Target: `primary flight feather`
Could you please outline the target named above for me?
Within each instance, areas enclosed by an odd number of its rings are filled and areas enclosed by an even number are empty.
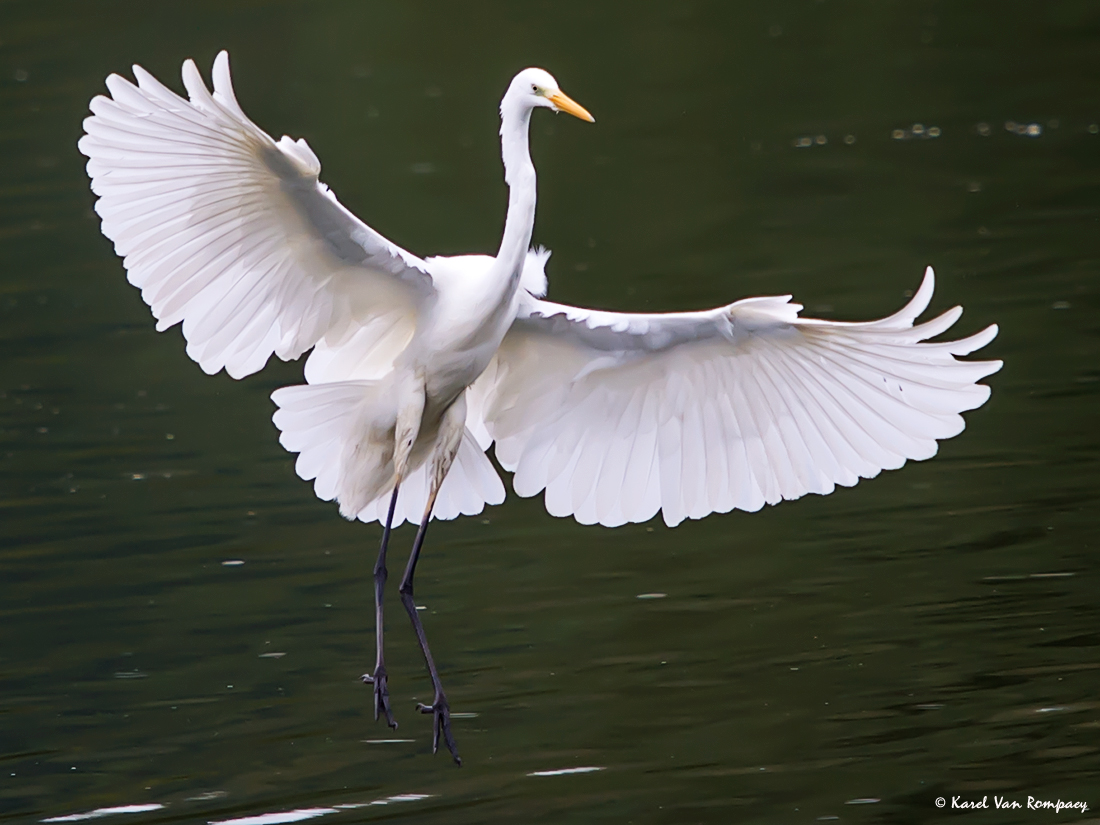
[[[81,141],[104,229],[162,330],[182,321],[188,354],[209,374],[224,369],[235,379],[257,372],[273,354],[286,361],[313,349],[304,369],[307,383],[274,392],[282,445],[298,454],[296,469],[322,499],[338,501],[343,516],[386,524],[375,575],[378,652],[374,673],[375,706],[393,726],[382,649],[382,589],[390,528],[407,520],[421,523],[400,590],[432,675],[435,742],[442,736],[457,762],[447,703],[412,600],[413,573],[430,518],[474,514],[504,499],[504,486],[485,452],[492,443],[519,496],[544,495],[549,513],[608,526],[649,520],[659,512],[667,524],[831,490],[935,454],[939,441],[962,432],[962,413],[986,402],[990,390],[977,382],[1001,367],[1000,361],[959,361],[996,337],[996,325],[961,340],[928,343],[958,321],[959,307],[914,326],[933,295],[932,268],[908,305],[886,319],[851,324],[803,318],[789,296],[750,298],[700,313],[634,314],[591,310],[545,301],[547,251],[531,249],[537,179],[528,151],[528,124],[536,107],[593,119],[542,69],[525,69],[512,80],[501,103],[501,148],[510,198],[503,238],[496,255],[418,258],[387,240],[349,212],[319,179],[320,163],[304,140],[273,139],[246,116],[235,98],[225,51],[214,60],[212,93],[190,59],[182,66],[186,100],[135,65],[136,85],[115,74],[106,79],[110,97],[94,97]]]

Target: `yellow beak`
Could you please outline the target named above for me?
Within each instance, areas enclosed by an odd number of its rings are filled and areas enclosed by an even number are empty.
[[[546,97],[554,104],[558,111],[562,111],[581,119],[590,122],[595,122],[594,118],[586,109],[559,90],[553,94]]]

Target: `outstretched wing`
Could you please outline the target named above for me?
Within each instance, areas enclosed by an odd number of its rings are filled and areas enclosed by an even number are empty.
[[[989,396],[989,388],[975,382],[1001,368],[1001,361],[961,361],[954,358],[981,348],[997,335],[996,325],[959,341],[925,343],[953,325],[963,311],[958,307],[914,328],[913,323],[932,297],[934,277],[930,267],[920,289],[904,309],[885,319],[859,324],[798,318],[800,307],[785,297],[752,298],[704,312],[649,315],[592,311],[525,297],[521,312],[487,371],[470,390],[470,403],[483,419],[502,467],[513,472],[516,493],[529,497],[543,490],[549,513],[607,526],[646,521],[660,510],[667,525],[737,508],[748,511],[813,492],[820,495],[936,453],[937,440],[954,436],[965,427],[960,412],[981,406]]]
[[[435,293],[424,262],[393,244],[352,215],[318,179],[321,164],[304,140],[274,140],[246,117],[234,96],[226,52],[214,60],[212,95],[190,59],[183,64],[183,79],[190,101],[176,95],[139,66],[134,67],[137,86],[114,74],[106,80],[111,97],[94,97],[78,148],[85,154],[103,230],[124,260],[130,282],[140,288],[162,331],[181,321],[189,355],[209,374],[224,368],[236,379],[261,369],[273,352],[286,361],[297,357],[323,339],[338,343],[366,325],[378,331],[374,357],[391,359],[413,335],[418,311]]]

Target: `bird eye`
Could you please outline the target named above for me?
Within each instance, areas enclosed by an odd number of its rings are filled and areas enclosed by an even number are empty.
[[[532,84],[532,91],[533,93],[538,94],[540,90],[537,84]]]

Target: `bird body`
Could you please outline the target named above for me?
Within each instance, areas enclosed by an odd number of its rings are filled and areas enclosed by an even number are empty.
[[[959,361],[994,338],[996,325],[961,340],[928,343],[958,321],[960,307],[915,326],[933,296],[932,268],[908,305],[886,319],[852,324],[803,318],[789,296],[750,298],[699,312],[619,314],[545,301],[547,251],[530,249],[536,208],[536,175],[528,147],[529,118],[537,107],[593,120],[543,69],[525,69],[513,79],[501,102],[501,148],[509,199],[502,241],[496,254],[419,258],[387,240],[344,208],[319,178],[320,163],[305,141],[271,137],[244,115],[233,90],[225,52],[214,63],[212,93],[190,60],[183,65],[185,100],[135,65],[136,85],[114,74],[106,80],[111,97],[94,97],[79,148],[86,156],[103,228],[163,330],[182,322],[188,353],[207,372],[241,378],[262,368],[272,354],[291,360],[312,349],[304,370],[306,383],[273,392],[281,444],[298,455],[296,469],[322,499],[338,501],[343,516],[386,525],[375,571],[377,650],[374,705],[392,725],[382,650],[382,599],[389,528],[408,520],[421,523],[399,591],[419,639],[437,693],[429,711],[457,761],[447,704],[412,598],[413,574],[429,519],[477,513],[504,500],[504,485],[485,452],[491,446],[522,497],[544,492],[548,512],[608,526],[647,521],[660,512],[668,525],[734,509],[750,511],[809,493],[823,494],[936,453],[938,441],[962,432],[962,412],[984,404],[990,389],[977,381],[1000,368],[1000,361]]]
[[[558,88],[550,74],[538,69],[528,69],[514,77],[501,103],[501,141],[509,199],[504,233],[497,256],[474,255],[429,257],[422,262],[434,289],[430,300],[421,307],[410,339],[379,382],[363,385],[358,418],[349,419],[350,429],[340,445],[344,453],[334,464],[340,477],[333,492],[345,517],[354,518],[374,502],[376,510],[395,485],[426,464],[427,497],[416,496],[425,502],[442,483],[452,464],[466,424],[465,390],[485,371],[520,309],[519,293],[526,269],[528,283],[544,285],[543,265],[546,255],[530,250],[536,203],[536,174],[529,155],[528,138],[532,99],[544,99]],[[371,354],[358,351],[343,360],[345,367],[320,375],[307,369],[307,380],[313,383],[347,380],[357,373],[377,369]],[[289,430],[296,425],[280,412],[274,417],[288,449],[299,451]],[[503,488],[497,483],[487,501],[503,501]],[[286,389],[272,395],[279,406],[292,395]],[[295,399],[310,398],[310,391],[298,389]],[[483,475],[488,464],[485,460],[477,462]],[[331,346],[321,352],[339,358]]]

